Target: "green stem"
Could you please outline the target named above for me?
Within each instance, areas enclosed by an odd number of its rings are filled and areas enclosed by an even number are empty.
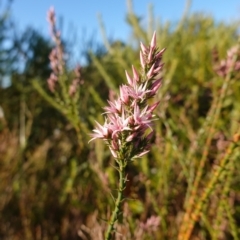
[[[118,173],[119,171],[119,180],[118,195],[115,203],[115,207],[112,213],[108,227],[105,237],[105,240],[109,240],[112,238],[112,234],[114,230],[114,225],[117,221],[118,220],[121,209],[121,207],[123,199],[123,192],[125,188],[126,184],[125,170],[126,166],[127,165],[125,160],[119,160],[117,162],[119,166]]]

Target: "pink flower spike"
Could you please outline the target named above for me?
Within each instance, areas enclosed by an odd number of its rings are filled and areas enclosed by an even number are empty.
[[[103,139],[110,149],[111,153],[117,162],[121,159],[126,159],[128,160],[142,157],[149,152],[154,138],[153,122],[157,119],[154,113],[160,102],[154,102],[150,105],[148,105],[148,101],[156,94],[161,85],[162,77],[162,53],[166,50],[164,49],[160,51],[157,46],[156,32],[153,32],[153,36],[149,45],[140,44],[140,68],[139,70],[132,65],[132,73],[125,71],[127,80],[126,84],[121,85],[119,89],[119,93],[116,100],[112,98],[108,106],[104,108],[106,116],[105,124],[102,126],[98,123],[92,135],[93,139],[99,138]]]
[[[132,64],[132,66],[133,78],[135,82],[138,82],[139,80],[139,75],[137,71],[134,67]]]
[[[145,54],[147,52],[147,48],[141,41],[140,43],[141,51]]]
[[[140,50],[140,60],[142,68],[145,68],[145,62],[142,52]]]
[[[133,83],[133,81],[126,70],[125,71],[126,77],[129,84],[130,85],[134,84]]]
[[[156,31],[154,31],[151,42],[150,47],[153,49],[155,49],[156,45]]]

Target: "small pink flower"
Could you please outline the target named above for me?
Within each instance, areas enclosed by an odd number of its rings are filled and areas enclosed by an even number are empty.
[[[146,125],[150,127],[150,123],[152,122],[151,116],[152,118],[151,112],[150,114],[147,110],[148,106],[147,106],[141,111],[138,105],[135,105],[134,108],[133,117],[134,121],[134,125],[139,125],[137,126]]]
[[[161,220],[159,216],[151,216],[151,217],[147,219],[146,223],[140,223],[140,227],[144,229],[144,230],[149,232],[153,231],[157,231],[158,226],[159,228],[160,222]]]
[[[106,125],[106,121],[105,123],[102,127],[102,125],[100,125],[96,120],[97,128],[93,130],[94,132],[94,133],[90,135],[93,137],[89,142],[93,140],[98,138],[103,139],[109,139],[111,136],[111,131],[107,124]]]
[[[147,89],[147,87],[148,83],[146,81],[145,83],[138,85],[132,88],[129,88],[129,96],[135,101],[133,102],[140,101],[144,101],[142,100],[146,99],[146,94],[150,92],[151,91]]]
[[[122,107],[121,102],[118,98],[118,100],[116,100],[113,102],[108,101],[108,102],[110,106],[109,106],[103,108],[108,112],[105,113],[119,113],[119,115],[122,111]]]

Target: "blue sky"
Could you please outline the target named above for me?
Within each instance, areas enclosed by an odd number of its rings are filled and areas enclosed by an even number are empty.
[[[127,9],[127,0],[77,0],[73,1],[61,0],[14,0],[12,6],[12,16],[20,29],[23,29],[27,26],[32,26],[36,28],[46,35],[49,33],[48,25],[46,21],[46,13],[50,6],[54,6],[58,17],[63,17],[64,23],[65,37],[68,29],[75,29],[79,38],[83,37],[87,38],[92,36],[99,41],[101,41],[101,36],[98,23],[97,14],[101,14],[108,36],[114,39],[121,39],[126,40],[129,35],[130,30],[125,20]],[[181,17],[185,7],[186,1],[182,0],[132,0],[134,12],[141,16],[144,24],[147,20],[148,7],[150,3],[154,6],[154,15],[162,21],[170,20],[177,21]],[[202,12],[210,14],[218,21],[225,21],[229,22],[235,20],[240,19],[240,0],[192,0],[190,12]],[[82,37],[81,34],[87,35]]]
[[[54,6],[58,15],[63,17],[66,24],[72,24],[79,29],[87,28],[89,32],[98,30],[98,25],[97,14],[101,13],[108,32],[113,33],[116,37],[124,35],[127,28],[125,21],[125,18],[127,10],[127,1],[125,0],[78,0],[73,1],[61,0],[14,0],[12,6],[12,15],[22,28],[28,25],[32,25],[42,30],[47,32],[47,25],[45,20],[46,12],[50,6]],[[155,16],[160,17],[163,21],[168,20],[176,20],[180,18],[183,12],[186,0],[133,0],[133,5],[134,11],[145,19],[148,11],[148,5],[151,3],[154,7]],[[240,19],[240,0],[192,0],[191,12],[201,11],[211,14],[218,20],[223,20],[230,21],[236,19]]]

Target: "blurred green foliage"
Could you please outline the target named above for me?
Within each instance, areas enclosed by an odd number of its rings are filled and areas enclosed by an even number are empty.
[[[7,87],[0,85],[0,111],[4,112],[0,116],[0,239],[23,239],[27,240],[54,239],[100,239],[106,227],[105,219],[108,219],[113,203],[110,192],[114,195],[115,184],[117,175],[114,168],[114,161],[110,153],[101,141],[88,143],[89,139],[86,133],[92,131],[96,120],[103,123],[103,108],[107,103],[107,99],[117,93],[118,86],[125,82],[125,69],[130,71],[131,65],[139,67],[139,42],[148,43],[155,28],[157,33],[157,45],[161,48],[168,48],[164,54],[164,78],[163,85],[157,97],[161,102],[157,110],[158,121],[155,122],[156,135],[151,152],[128,167],[128,181],[125,193],[127,199],[123,209],[123,216],[116,230],[124,235],[116,234],[116,239],[178,239],[187,239],[179,236],[180,229],[184,229],[184,214],[198,206],[201,211],[195,222],[191,239],[240,239],[240,233],[240,197],[239,172],[240,162],[239,139],[235,141],[240,123],[240,76],[230,76],[228,80],[220,77],[214,72],[214,54],[217,50],[220,59],[225,58],[227,50],[238,43],[239,22],[227,24],[216,22],[212,17],[201,14],[185,15],[177,25],[158,22],[150,12],[148,27],[143,27],[138,16],[129,8],[127,20],[132,28],[131,42],[108,41],[101,22],[105,45],[99,53],[87,51],[88,64],[81,69],[84,83],[80,88],[77,105],[78,119],[86,128],[86,132],[80,132],[65,112],[67,105],[55,105],[53,94],[48,90],[46,82],[50,72],[48,55],[52,47],[51,43],[37,31],[28,29],[17,39],[13,37],[10,40],[6,34],[11,32],[5,12],[0,17],[0,73],[2,78],[7,75],[11,81]],[[158,216],[160,220],[156,229],[146,223],[151,216]],[[66,75],[71,79],[72,68],[67,65]],[[10,41],[11,47],[5,48],[4,41]],[[220,177],[214,182],[213,175]],[[80,146],[78,134],[82,135]]]

